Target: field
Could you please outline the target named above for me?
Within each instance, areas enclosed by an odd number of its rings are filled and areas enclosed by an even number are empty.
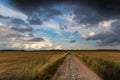
[[[63,54],[66,52],[51,52],[53,51],[49,52],[44,51],[38,52],[19,52],[13,51],[15,52],[0,52],[0,80],[49,80],[53,75],[58,67],[62,62],[66,55],[67,54]]]
[[[53,80],[54,80],[54,77],[55,73],[59,75],[57,76],[56,76],[55,80],[61,80],[56,78],[63,76],[61,77],[63,78],[69,77],[79,80],[79,78],[78,74],[80,74],[81,78],[83,74],[83,80],[88,80],[89,76],[94,76],[93,72],[97,73],[98,77],[102,78],[104,80],[119,80],[120,78],[120,51],[73,51],[60,51],[58,50],[54,51],[50,50],[52,51],[1,51],[0,54],[0,80],[51,80],[53,77]],[[61,66],[65,69],[60,69],[60,71],[57,71],[60,65]],[[86,74],[86,73],[90,73],[88,77]],[[90,69],[89,71],[87,68],[87,67],[87,65]],[[61,76],[60,76],[59,72],[62,72]],[[69,76],[64,76],[67,75],[70,74]],[[86,71],[84,70],[87,69],[88,71]],[[72,73],[67,73],[67,72],[71,72]],[[70,79],[66,79],[64,80],[68,80]],[[65,59],[66,61],[66,62],[64,61]],[[63,72],[67,71],[66,72],[66,73]],[[85,67],[80,67],[83,66]],[[71,76],[74,75],[76,76]],[[62,64],[63,62],[63,66]],[[77,69],[79,70],[76,70]],[[84,71],[81,71],[82,70]],[[91,70],[93,71],[90,71]],[[87,76],[84,76],[85,75]]]
[[[120,51],[79,51],[81,52],[77,52],[79,53],[83,56],[86,56],[94,58],[100,58],[106,60],[107,60],[120,64]]]
[[[85,62],[85,64],[93,70],[101,77],[102,77],[103,80],[119,80],[120,78],[120,52],[118,51],[80,51],[82,52],[77,52],[77,54],[76,54],[78,58],[84,62]]]

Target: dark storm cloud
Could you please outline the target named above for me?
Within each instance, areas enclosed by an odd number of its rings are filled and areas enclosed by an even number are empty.
[[[99,45],[104,45],[102,46],[109,45],[120,45],[120,35],[119,37],[120,33],[120,21],[116,21],[112,23],[110,30],[105,32],[99,33],[94,36],[90,37],[89,35],[87,39],[88,40],[99,40],[100,41]]]
[[[62,12],[52,8],[53,7],[45,7],[43,8],[38,11],[39,16],[39,18],[40,16],[42,21],[46,21],[50,19],[55,16],[59,16],[62,15]]]
[[[88,24],[95,24],[103,20],[107,20],[111,19],[120,18],[119,16],[120,14],[120,1],[118,0],[10,0],[17,8],[28,14],[30,14],[30,15],[34,13],[34,11],[39,9],[41,8],[45,9],[43,11],[39,11],[40,14],[41,12],[40,16],[45,17],[44,19],[49,20],[47,19],[52,18],[49,16],[61,15],[61,12],[51,8],[52,6],[57,5],[63,4],[72,5],[76,5],[76,7],[73,11],[75,15],[74,20],[75,20],[79,23]],[[36,21],[36,23],[40,23],[35,20],[33,20],[33,22]],[[47,14],[46,15],[42,15],[42,12],[43,13]],[[31,20],[30,22],[32,22]],[[42,22],[41,20],[40,22]]]
[[[97,12],[96,10],[90,9],[83,7],[79,8],[77,8],[74,10],[74,14],[75,14],[74,20],[81,24],[95,24],[100,21],[103,20],[104,17]]]
[[[115,11],[120,10],[120,1],[118,0],[8,0],[10,1],[16,5],[16,6],[20,8],[31,7],[31,5],[35,7],[42,5],[55,4],[63,3],[70,4],[83,4],[89,6],[91,6],[93,8],[97,8],[103,10],[114,10]]]
[[[51,17],[56,16],[62,15],[62,12],[55,9],[53,9],[53,3],[50,2],[52,1],[47,1],[47,2],[43,0],[44,1],[39,0],[33,1],[35,0],[18,0],[20,1],[16,0],[11,0],[12,4],[13,5],[19,10],[26,14],[28,17],[27,21],[28,21],[29,24],[34,25],[40,25],[44,22],[42,21],[46,21],[50,19]],[[52,2],[54,2],[53,0]]]
[[[75,5],[75,8],[70,10],[74,12],[72,13],[75,15],[73,19],[79,24],[88,24],[88,26],[89,28],[94,27],[99,27],[97,26],[99,22],[104,21],[117,19],[120,20],[120,0],[10,0],[17,8],[18,9],[22,11],[30,16],[28,20],[29,23],[32,24],[42,24],[42,22],[50,19],[51,17],[55,16],[62,15],[62,11],[58,11],[58,10],[51,8],[55,5],[66,4],[66,6],[69,5]],[[88,37],[88,40],[99,40],[102,41],[98,44],[101,45],[115,45],[120,44],[120,38],[119,36],[120,32],[120,28],[119,24],[120,22],[116,22],[111,25],[112,27],[109,31],[97,34],[93,37]],[[62,30],[67,29],[67,27],[63,25],[60,25],[60,29]],[[77,41],[70,41],[71,43]],[[36,16],[33,15],[37,13],[37,16],[35,15]]]
[[[47,19],[47,16],[49,18],[53,16],[54,16],[58,15],[56,16],[62,15],[62,12],[52,8],[53,7],[50,8],[46,7],[45,9],[43,8],[45,10],[41,10],[42,14],[43,12]]]
[[[113,12],[106,11],[102,11],[98,9],[92,9],[87,7],[81,6],[82,7],[77,6],[79,7],[75,8],[74,12],[75,16],[73,19],[77,22],[81,24],[90,24],[90,26],[94,26],[94,24],[97,24],[102,21],[114,19],[120,19],[120,14],[118,11],[117,13],[113,11]]]
[[[49,0],[9,0],[7,1],[11,2],[12,5],[16,7],[18,7],[16,8],[22,11],[27,13],[28,15],[30,11],[30,13],[35,12],[33,11],[40,9],[38,8],[51,8],[49,7],[54,6],[52,5],[60,0],[56,1],[58,0],[51,0],[53,1]],[[56,13],[56,11],[52,10],[53,13]],[[47,10],[51,11],[49,9]]]
[[[37,10],[30,14],[27,15],[29,16],[27,20],[30,24],[35,25],[40,25],[44,22],[42,21],[47,21],[48,20],[54,16],[57,16],[62,15],[62,12],[61,12],[50,7],[41,7],[41,8]]]
[[[32,32],[33,30],[33,28],[31,27],[19,28],[21,27],[12,27],[11,29],[21,32]]]

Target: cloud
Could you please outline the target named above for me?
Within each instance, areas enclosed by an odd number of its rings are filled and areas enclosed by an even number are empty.
[[[39,42],[26,42],[28,43],[23,42],[19,43],[14,43],[7,46],[14,49],[18,49],[31,50],[35,50],[46,49],[50,49],[48,48],[52,47],[52,43],[47,40]]]
[[[48,40],[41,37],[37,37],[32,35],[25,35],[21,33],[21,29],[19,29],[15,30],[2,24],[1,22],[0,24],[0,35],[1,33],[0,38],[0,48],[5,49],[17,49],[32,50],[47,49],[51,49],[51,48],[55,49],[56,46],[53,47],[52,41],[51,43],[49,40]]]
[[[90,0],[92,1],[86,0],[73,0],[75,1],[71,0],[51,0],[53,1],[45,0],[35,0],[37,1],[31,0],[20,0],[22,1],[14,0],[9,0],[11,1],[19,7],[22,8],[24,8],[21,6],[30,7],[32,3],[34,7],[35,5],[35,7],[39,5],[51,4],[55,4],[62,3],[60,4],[64,3],[68,4],[66,3],[71,4],[81,4],[81,3],[85,5],[93,7],[93,6],[97,8],[101,8],[99,9],[103,8],[113,10],[117,8],[118,10],[119,8],[120,1],[118,0],[104,0],[106,1],[102,0],[96,0],[98,1],[94,0]]]
[[[88,40],[99,40],[99,45],[103,46],[107,45],[105,46],[110,45],[119,45],[120,43],[120,36],[119,38],[120,30],[120,20],[111,20],[103,22],[103,24],[99,23],[102,25],[100,26],[101,28],[103,30],[97,33],[96,34],[92,32],[85,36],[81,36],[85,39]],[[106,27],[108,28],[109,26],[109,30],[105,30]],[[103,27],[104,25],[105,27]]]
[[[102,0],[51,0],[53,1],[46,0],[42,1],[44,0],[35,0],[37,1],[31,0],[24,0],[20,1],[16,0],[10,0],[14,6],[15,4],[16,6],[19,10],[21,10],[26,13],[34,12],[34,11],[39,9],[40,7],[42,11],[46,14],[45,10],[50,13],[53,12],[51,15],[55,15],[57,12],[57,14],[60,13],[60,12],[54,9],[51,9],[51,7],[58,5],[76,6],[75,8],[71,9],[71,11],[74,10],[75,16],[75,18],[74,19],[79,22],[84,23],[97,23],[103,20],[103,19],[105,20],[109,20],[111,18],[116,19],[114,18],[119,18],[120,8],[120,1],[118,0],[104,0],[106,1]]]
[[[20,25],[26,25],[26,22],[24,20],[15,18],[8,18],[11,19],[9,23],[9,24]]]
[[[10,29],[16,30],[14,31],[25,32],[32,32],[33,30],[33,28],[31,27],[27,27],[23,28],[19,27],[13,27]]]
[[[60,26],[59,26],[61,30],[64,30],[68,28],[66,25],[60,24]]]
[[[81,8],[77,7],[74,11],[74,15],[75,14],[74,20],[78,22],[78,23],[85,24],[95,24],[95,23],[100,21],[102,17],[98,17],[101,16],[96,12],[98,11],[95,11],[86,7],[82,6],[79,7]]]
[[[99,22],[108,20],[113,19],[117,19],[115,18],[119,19],[120,14],[119,14],[120,9],[119,4],[120,6],[120,1],[118,0],[105,0],[107,1],[101,0],[90,0],[92,1],[88,0],[51,0],[53,1],[45,0],[43,1],[39,0],[33,1],[35,0],[24,0],[20,1],[16,0],[10,0],[11,3],[16,6],[18,10],[20,10],[25,13],[31,17],[35,17],[35,15],[37,15],[36,19],[32,18],[28,20],[31,21],[28,23],[38,24],[42,24],[44,20],[45,21],[48,20],[54,16],[57,16],[62,15],[66,13],[71,11],[72,12],[74,13],[68,17],[73,17],[66,20],[73,21],[74,21],[78,23],[79,24],[89,24],[89,27],[95,27],[93,26],[99,23]],[[54,7],[59,6],[59,8],[56,8]],[[63,7],[64,5],[64,8],[61,8]],[[62,7],[61,6],[62,4]]]
[[[114,20],[109,20],[111,21],[103,21],[99,23],[99,26],[107,28],[111,27],[112,22],[114,22]]]
[[[75,40],[71,40],[70,43],[75,43],[77,41]]]
[[[94,37],[95,36],[95,32],[91,32],[87,35],[81,35],[82,37],[83,38],[87,40],[88,40]]]
[[[90,31],[89,36],[93,37],[95,34],[95,32],[91,32]]]
[[[42,33],[45,35],[50,33],[46,32],[48,31],[43,32],[42,29],[46,30],[50,30],[54,32],[60,33],[59,36],[61,39],[61,35],[66,36],[65,34],[69,34],[70,35],[66,37],[72,36],[76,36],[77,33],[77,38],[80,37],[78,38],[82,41],[81,37],[87,41],[88,41],[89,44],[89,40],[93,40],[95,46],[97,42],[99,45],[119,45],[120,41],[119,35],[120,15],[120,1],[116,0],[112,1],[114,0],[51,0],[53,1],[47,0],[19,0],[8,0],[15,9],[9,8],[2,5],[0,5],[0,14],[1,22],[8,24],[10,25],[8,26],[14,26],[10,29],[11,28],[6,28],[7,33],[5,34],[7,35],[6,39],[7,40],[8,39],[7,37],[9,37],[11,41],[17,40],[18,42],[21,41],[23,41],[19,43],[25,44],[27,45],[24,46],[28,46],[30,50],[31,46],[29,45],[34,45],[39,42],[46,42],[46,40],[44,38],[36,36],[35,35],[40,35],[35,33],[37,33],[38,32],[33,33],[33,35],[30,35],[26,36],[25,34],[29,33],[34,30],[34,31],[38,31],[38,29],[41,29],[41,32],[38,33]],[[56,48],[57,46],[58,45],[54,46],[53,45],[51,41],[50,43],[52,44],[51,48]],[[70,43],[74,43],[76,42],[75,40],[71,40]],[[76,45],[77,47],[74,46],[75,48],[80,47]],[[2,37],[0,38],[4,40],[4,38]],[[13,31],[15,33],[10,33]],[[27,43],[22,43],[25,42],[26,42],[27,40]],[[71,49],[72,48],[71,46],[73,45],[70,45]],[[45,46],[47,47],[42,47],[44,48],[49,47]],[[9,29],[11,32],[8,31]],[[51,37],[50,35],[47,36]],[[60,47],[59,44],[58,47]],[[12,14],[7,14],[10,13]],[[88,48],[91,46],[87,47]],[[6,23],[5,21],[6,19]],[[8,34],[9,32],[9,36]],[[17,44],[14,45],[17,45],[18,43]]]
[[[55,32],[60,31],[60,29],[59,25],[60,27],[59,23],[53,20],[51,20],[44,22],[40,27],[47,29],[45,28],[50,29],[51,29],[55,31]]]
[[[36,37],[28,41],[33,41],[37,42],[44,41],[44,39],[42,38]]]
[[[39,24],[38,25],[42,24],[43,21],[47,21],[53,17],[54,16],[58,16],[62,15],[62,12],[53,8],[55,6],[42,6],[41,8],[40,6],[38,10],[34,10],[32,13],[28,13],[29,17],[28,18],[28,22],[32,24],[37,24],[35,25]],[[32,10],[31,9],[31,11],[32,11]]]
[[[119,13],[117,14],[116,14],[113,12],[109,12],[109,13],[105,11],[102,11],[102,12],[98,9],[93,9],[88,6],[79,5],[72,11],[74,11],[74,15],[75,15],[73,19],[78,23],[81,24],[89,24],[90,26],[88,27],[95,27],[93,26],[99,23],[99,22],[106,21],[112,19],[112,20],[116,19],[120,19],[119,15],[120,17]]]
[[[28,19],[29,24],[34,25],[41,25],[42,23],[42,21],[38,18],[30,18],[32,19]]]
[[[17,18],[22,20],[26,20],[27,19],[27,15],[24,14],[20,12],[9,8],[4,6],[1,4],[0,5],[0,15],[4,17],[8,17]]]
[[[7,17],[0,15],[0,19],[9,19],[11,17]]]
[[[0,42],[7,42],[15,40],[18,41],[16,40],[20,38],[23,37],[23,35],[21,35],[21,33],[11,29],[11,28],[8,27],[0,23],[0,35],[1,33],[0,38],[1,41]]]
[[[57,49],[62,49],[62,46],[60,45],[58,45],[54,48]]]

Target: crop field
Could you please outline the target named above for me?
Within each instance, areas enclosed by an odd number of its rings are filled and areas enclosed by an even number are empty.
[[[49,80],[54,79],[52,80],[57,80],[58,76],[60,79],[60,72],[62,72],[61,75],[62,75],[61,78],[63,78],[64,76],[65,80],[70,80],[69,79],[70,78],[74,78],[75,80],[79,80],[78,73],[82,78],[82,74],[85,79],[83,80],[88,80],[87,77],[88,79],[90,75],[94,74],[92,73],[87,69],[89,67],[90,70],[91,70],[101,78],[104,80],[119,80],[120,78],[120,52],[118,51],[61,51],[58,50],[54,51],[1,51],[0,54],[0,80]],[[84,77],[85,73],[90,73],[89,76],[88,76]],[[63,67],[62,69],[58,67]],[[80,62],[78,61],[82,61],[82,63]],[[56,73],[56,77],[54,76]],[[65,75],[69,75],[69,76],[65,76]],[[70,76],[72,75],[74,75],[75,76]],[[85,67],[86,66],[87,68],[86,69]],[[72,69],[70,68],[71,66],[72,68]],[[71,73],[71,74],[69,73],[70,71]],[[84,66],[84,67],[80,67],[83,66]],[[63,62],[63,66],[62,64]],[[59,78],[58,80],[60,80]],[[76,65],[78,66],[75,66]],[[79,70],[76,70],[77,69]],[[82,70],[84,71],[81,71]],[[65,72],[67,73],[64,73]],[[94,76],[95,78],[95,75]],[[67,78],[68,77],[68,79]]]
[[[20,52],[15,51],[13,52],[0,52],[0,80],[47,80],[51,79],[51,78],[60,64],[61,64],[64,59],[66,55],[67,54],[63,54],[66,52],[43,52],[45,51],[41,52]]]
[[[96,58],[100,58],[106,60],[107,60],[120,64],[120,51],[79,51],[81,52],[77,52],[79,53],[83,56],[86,56]]]
[[[94,71],[104,80],[119,80],[120,78],[120,52],[118,51],[80,51],[82,52],[77,52],[77,54],[76,54],[79,59],[83,61],[86,65]]]

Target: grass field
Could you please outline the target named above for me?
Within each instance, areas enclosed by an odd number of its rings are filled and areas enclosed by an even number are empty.
[[[104,80],[119,80],[120,78],[120,51],[68,51],[33,51],[28,52],[22,51],[3,51],[1,52],[0,53],[0,80],[50,80],[67,55],[67,53],[71,53],[73,54],[75,53],[77,57],[81,60],[89,67],[94,71]]]
[[[102,77],[103,80],[119,80],[120,78],[120,52],[118,51],[80,51],[82,52],[77,52],[77,54],[76,54],[78,58],[84,62],[85,62],[85,64],[93,70],[101,77]]]
[[[81,53],[81,55],[90,57],[95,58],[100,58],[106,60],[107,60],[120,64],[120,51],[81,51],[77,53]]]
[[[45,51],[41,52],[18,52],[14,51],[16,52],[0,52],[0,80],[50,80],[53,75],[58,67],[62,62],[66,55],[65,52],[43,52]]]

